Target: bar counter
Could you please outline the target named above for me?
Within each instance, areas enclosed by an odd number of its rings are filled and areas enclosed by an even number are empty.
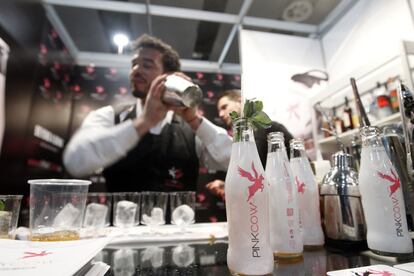
[[[110,245],[103,249],[95,258],[95,260],[104,262],[112,266],[106,275],[122,276],[131,275],[231,275],[226,264],[226,256],[228,245],[226,239],[217,240],[211,239],[206,241],[194,242],[181,242],[155,243],[122,245],[118,246],[114,245]],[[326,248],[316,251],[305,251],[303,260],[293,263],[286,263],[284,264],[276,262],[273,275],[285,276],[300,275],[325,275],[328,271],[372,265],[381,264],[392,266],[399,263],[413,262],[413,259],[399,259],[388,257],[376,256],[368,250],[356,251],[349,250],[345,251],[337,248]]]

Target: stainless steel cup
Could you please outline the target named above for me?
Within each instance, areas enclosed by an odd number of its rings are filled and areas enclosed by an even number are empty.
[[[187,107],[194,107],[200,104],[202,100],[202,92],[199,86],[179,76],[175,75],[170,75],[166,77],[165,87],[166,85],[166,90],[163,96],[163,102],[169,105]]]

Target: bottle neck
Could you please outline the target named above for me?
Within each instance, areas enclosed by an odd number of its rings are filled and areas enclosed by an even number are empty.
[[[268,140],[268,153],[280,151],[285,151],[285,149],[284,138],[283,133],[279,132],[271,132],[273,133],[269,133],[267,138]]]
[[[304,141],[301,139],[292,139],[290,142],[290,158],[302,158],[300,157],[307,158],[304,145]]]
[[[381,135],[378,128],[376,127],[370,126],[366,126],[361,129],[360,134],[361,132],[362,147],[382,147],[383,145],[381,141]]]
[[[233,125],[233,142],[254,142],[254,137],[252,127],[250,123],[245,119],[241,118],[241,119],[236,120]]]

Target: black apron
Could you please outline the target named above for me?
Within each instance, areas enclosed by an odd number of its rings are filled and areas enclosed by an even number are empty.
[[[128,152],[127,156],[105,169],[103,173],[106,180],[107,190],[111,192],[136,191],[195,191],[198,176],[199,164],[198,158],[196,152],[195,139],[195,135],[192,129],[178,116],[174,115],[171,124],[166,124],[159,135],[154,135],[148,132],[145,136],[141,138],[137,146]],[[135,105],[127,110],[127,114],[123,121],[127,119],[132,119],[136,117]],[[115,111],[115,125],[120,122],[120,112]]]

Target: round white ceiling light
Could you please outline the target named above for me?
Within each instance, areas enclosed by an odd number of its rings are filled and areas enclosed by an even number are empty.
[[[118,47],[118,52],[120,55],[123,51],[123,49],[129,42],[129,37],[122,33],[118,33],[113,36],[113,41]]]
[[[285,21],[298,22],[302,22],[306,20],[312,15],[313,11],[313,4],[306,0],[298,0],[291,3],[285,8],[283,12],[282,17]]]

